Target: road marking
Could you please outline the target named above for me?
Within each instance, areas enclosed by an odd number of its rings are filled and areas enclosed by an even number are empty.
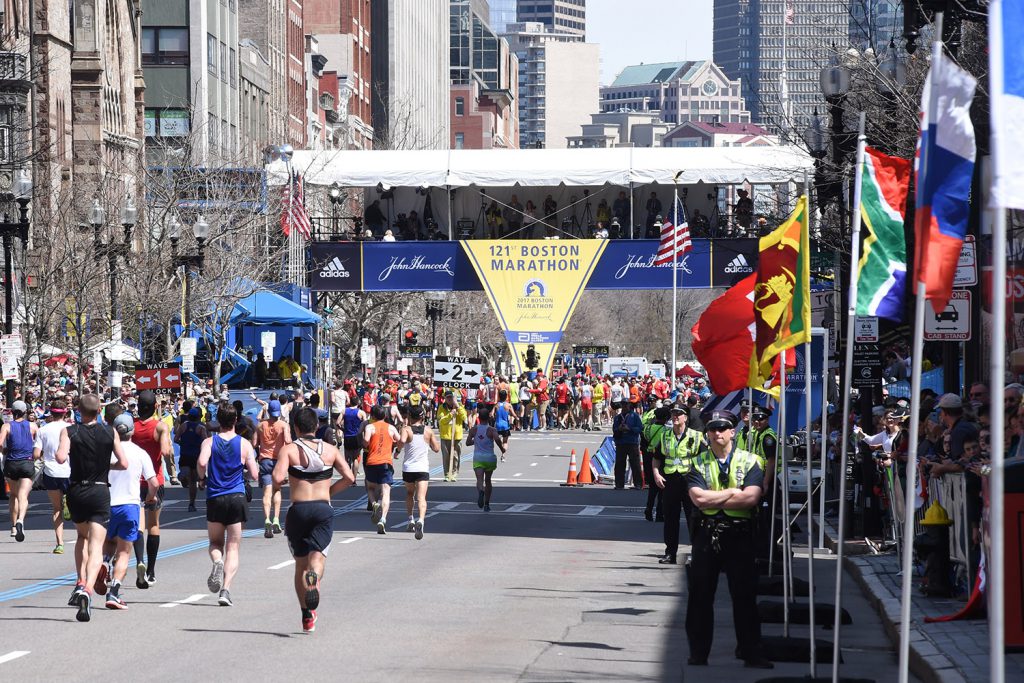
[[[194,594],[184,599],[177,601],[161,604],[160,607],[175,607],[182,604],[187,604],[197,602],[202,599],[209,594]]]
[[[515,477],[519,477],[523,476],[522,473],[516,473],[512,476]]]
[[[515,504],[508,508],[505,512],[514,512],[512,513],[524,512],[528,510],[532,507],[532,504],[525,504],[521,503],[519,504]]]
[[[535,467],[539,464],[535,462],[530,464],[530,467]]]
[[[341,544],[346,544],[361,540],[362,537],[352,537],[339,542]]]
[[[200,519],[205,519],[206,515],[204,514],[185,518],[168,522],[162,522],[160,526],[163,527],[167,527],[171,526],[185,522]]]
[[[288,566],[295,564],[295,560],[294,559],[285,561],[269,567],[266,569],[270,570],[274,570],[281,569]]]
[[[604,506],[586,506],[577,514],[587,516],[595,516],[600,514],[604,510]]]
[[[564,478],[556,480],[546,479],[530,479],[524,478],[522,479],[515,479],[514,481],[520,482],[543,483],[553,484],[564,483]],[[513,478],[493,478],[492,481],[497,482],[508,482],[513,481]]]
[[[13,651],[1,656],[0,657],[0,664],[6,663],[24,656],[30,654],[30,651]]]
[[[562,449],[562,446],[555,446],[555,450],[559,450]]]
[[[433,506],[436,510],[441,511],[449,511],[455,509],[461,504],[457,502],[442,502]]]

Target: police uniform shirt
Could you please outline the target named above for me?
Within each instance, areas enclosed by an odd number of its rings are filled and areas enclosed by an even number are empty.
[[[725,463],[719,461],[709,449],[705,447],[700,450],[695,458],[694,465],[686,475],[686,479],[688,488],[697,487],[705,490],[714,491],[722,490],[730,487],[719,485],[717,478],[711,482],[706,481],[701,467],[697,466],[702,459],[707,458],[713,460],[718,469],[712,468],[713,472],[721,471],[726,472]],[[743,476],[743,488],[750,486],[764,487],[764,469],[759,465],[759,460],[755,457],[751,466]],[[734,448],[727,462],[729,467],[733,467],[733,459],[739,449]],[[723,509],[712,517],[719,518],[728,517]]]

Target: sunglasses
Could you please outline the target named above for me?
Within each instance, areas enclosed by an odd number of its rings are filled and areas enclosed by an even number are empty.
[[[731,427],[710,426],[712,427],[707,427],[707,431],[712,432],[722,432],[727,431],[731,429]]]

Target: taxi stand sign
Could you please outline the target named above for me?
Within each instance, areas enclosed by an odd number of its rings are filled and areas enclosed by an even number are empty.
[[[953,290],[951,298],[945,309],[937,314],[930,310],[925,314],[925,322],[924,339],[930,341],[969,341],[971,337],[971,303],[972,295],[970,290]]]

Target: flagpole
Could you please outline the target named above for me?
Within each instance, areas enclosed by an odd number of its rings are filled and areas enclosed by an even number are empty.
[[[671,367],[668,374],[672,386],[674,387],[676,382],[677,342],[677,287],[678,273],[677,269],[678,261],[679,239],[678,180],[682,171],[678,171],[673,178],[674,191],[673,206],[673,236],[672,241],[673,257],[672,280],[672,329],[671,336],[672,340],[671,361]]]
[[[784,348],[780,354],[780,367],[779,432],[777,448],[777,453],[781,452],[781,469],[777,464],[775,481],[781,486],[781,500],[783,555],[782,559],[784,611],[783,636],[789,638],[789,609],[792,596],[791,589],[792,568],[789,560],[791,549],[787,469],[786,446],[786,358],[787,352]]]
[[[911,419],[906,470],[905,510],[904,531],[904,550],[901,567],[902,571],[899,666],[899,683],[909,683],[909,644],[911,609],[913,540],[914,536],[914,501],[916,486],[918,450],[918,438],[920,419],[920,398],[926,294],[925,282],[918,277],[923,255],[918,234],[916,243],[915,270],[916,293],[912,348],[911,379]],[[927,116],[935,116],[938,93],[938,73],[942,60],[942,50],[943,12],[936,12],[933,24],[935,38],[929,77],[931,81]],[[921,171],[928,168],[927,145],[921,144],[918,178],[918,191],[920,191]],[[927,120],[927,125],[932,127],[933,121]]]
[[[812,680],[816,675],[815,603],[814,580],[814,545],[812,450],[812,383],[811,379],[812,359],[810,336],[804,346],[805,436],[806,452],[806,504],[808,567],[809,625],[810,676]],[[808,172],[804,171],[804,192],[807,199],[804,228],[809,232],[811,209],[811,202]],[[824,433],[825,414],[822,412],[822,433]],[[824,366],[821,373],[824,380]]]
[[[843,405],[843,413],[839,471],[839,505],[836,574],[834,602],[832,669],[832,682],[838,683],[839,677],[841,613],[845,534],[847,507],[845,503],[846,493],[846,474],[849,444],[852,376],[856,307],[858,291],[857,268],[860,258],[860,248],[862,173],[866,140],[865,132],[866,116],[862,111],[859,116],[854,182],[853,212],[851,224],[850,278],[848,292],[847,325],[844,372],[844,383],[840,389]]]

